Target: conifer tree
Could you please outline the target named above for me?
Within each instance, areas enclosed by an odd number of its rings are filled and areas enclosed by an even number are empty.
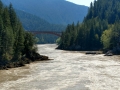
[[[13,32],[11,27],[9,14],[8,9],[6,6],[3,12],[3,17],[2,15],[3,19],[3,25],[4,29],[3,33],[4,31],[3,36],[3,40],[4,40],[3,44],[4,52],[4,57],[8,60],[12,58],[9,56],[13,54],[13,42],[14,44],[13,37],[14,39],[13,34]]]
[[[120,25],[119,27],[120,21],[120,0],[95,0],[94,2],[90,4],[90,8],[89,8],[87,16],[84,18],[83,23],[82,22],[79,26],[77,25],[72,25],[74,24],[69,25],[69,28],[67,27],[66,31],[62,34],[60,46],[60,48],[64,49],[66,48],[66,44],[64,43],[68,43],[67,45],[67,49],[71,49],[69,48],[73,45],[76,46],[74,47],[79,46],[79,49],[77,50],[99,50],[104,49],[102,50],[108,49],[106,50],[113,49],[113,51],[116,51],[120,53]],[[68,37],[68,34],[70,38],[69,40]],[[77,36],[76,34],[77,31]],[[66,40],[68,39],[68,41]]]

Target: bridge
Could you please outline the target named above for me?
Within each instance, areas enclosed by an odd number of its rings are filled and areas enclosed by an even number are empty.
[[[32,33],[35,34],[35,35],[44,33],[45,34],[51,34],[55,35],[59,37],[61,37],[62,32],[56,31],[36,31],[38,30],[35,31],[31,30],[33,31],[28,30],[27,31]]]

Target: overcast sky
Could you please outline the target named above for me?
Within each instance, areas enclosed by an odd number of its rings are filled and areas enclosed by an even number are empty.
[[[73,3],[81,5],[90,6],[90,3],[94,1],[95,0],[65,0],[68,1],[73,2]]]

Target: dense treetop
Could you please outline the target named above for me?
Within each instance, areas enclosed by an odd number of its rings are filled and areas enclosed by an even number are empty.
[[[22,25],[19,20],[12,6],[12,4],[9,5],[9,7],[4,6],[0,0],[0,70],[3,66],[4,67],[9,64],[15,62],[19,62],[20,64],[21,59],[23,56],[25,57],[32,56],[30,55],[34,50],[35,52],[34,42],[35,44],[35,39],[34,39],[32,34],[25,32],[22,26]]]
[[[62,36],[59,43],[60,43],[58,48],[64,49],[75,50],[107,50],[111,50],[115,53],[117,54],[120,53],[120,25],[119,27],[120,21],[120,0],[95,0],[94,3],[91,3],[90,6],[87,16],[84,19],[83,23],[81,24],[74,25],[74,22],[72,25],[68,25],[65,32],[63,32]]]

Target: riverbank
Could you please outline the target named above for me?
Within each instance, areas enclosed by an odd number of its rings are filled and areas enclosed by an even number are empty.
[[[102,54],[94,55],[89,55],[83,54],[86,52],[74,51],[76,52],[60,50],[56,50],[57,45],[53,44],[39,44],[41,45],[37,45],[38,49],[38,53],[42,54],[43,55],[49,56],[49,58],[53,58],[55,60],[43,61],[38,61],[34,63],[28,64],[23,67],[18,68],[14,68],[7,70],[0,70],[0,90],[120,90],[120,56],[115,55],[111,57],[107,57]]]
[[[56,49],[60,50],[73,51],[84,51],[86,55],[87,54],[93,54],[93,55],[97,54],[95,55],[100,54],[104,54],[104,56],[111,56],[116,55],[120,55],[120,49],[115,49],[115,48],[112,50],[101,50],[95,49],[91,50],[85,49],[86,50],[74,47],[65,49],[63,49],[58,46]]]
[[[15,61],[1,62],[0,63],[0,70],[7,70],[11,68],[15,68],[25,66],[25,64],[29,64],[36,61],[42,61],[51,60],[47,57],[49,56],[40,55],[39,53],[34,53],[34,55],[28,57],[24,57],[24,56],[19,60]]]

